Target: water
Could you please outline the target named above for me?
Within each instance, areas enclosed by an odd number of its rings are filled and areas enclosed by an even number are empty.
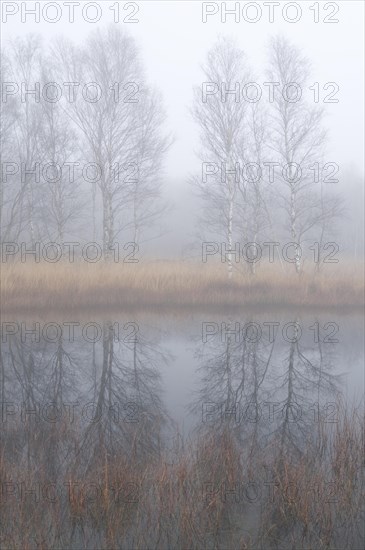
[[[38,547],[40,539],[55,547],[143,547],[147,540],[155,548],[181,547],[184,543],[201,548],[195,528],[177,526],[170,517],[163,529],[154,506],[157,474],[174,485],[169,488],[172,509],[180,502],[182,486],[175,487],[187,455],[192,462],[186,480],[189,510],[200,502],[195,519],[219,503],[220,514],[212,534],[211,515],[205,515],[204,547],[293,547],[310,548],[314,542],[333,548],[336,540],[357,545],[364,537],[360,530],[363,508],[345,510],[344,481],[358,482],[349,501],[357,504],[363,489],[363,467],[361,450],[351,451],[354,464],[350,466],[345,447],[357,444],[347,426],[348,442],[340,453],[337,433],[352,409],[359,419],[363,417],[364,375],[364,334],[361,316],[351,315],[246,311],[241,314],[157,315],[150,313],[93,319],[20,319],[3,321],[1,351],[3,373],[1,386],[3,461],[9,462],[4,501],[32,513],[33,525],[27,525],[30,547]],[[345,518],[344,524],[325,533],[326,517],[310,530],[302,517],[303,498],[294,498],[298,508],[283,519],[282,506],[271,500],[270,487],[279,487],[278,481],[296,485],[298,478],[306,485],[308,474],[317,495],[316,505],[336,518]],[[92,522],[90,483],[100,484],[96,502],[105,504],[104,477],[119,469],[121,459],[124,465],[123,505],[132,515],[124,529],[115,527],[112,544],[105,517],[98,510]],[[88,482],[88,505],[75,515],[76,500],[65,485],[70,478],[75,483]],[[4,535],[4,544],[11,540],[11,532],[20,528],[19,517]],[[58,505],[63,514],[54,516],[44,519]],[[349,470],[342,471],[337,462],[347,462]],[[337,500],[332,504],[333,482]],[[319,497],[317,484],[324,481]],[[71,535],[64,533],[73,524]],[[33,489],[28,494],[22,484]]]

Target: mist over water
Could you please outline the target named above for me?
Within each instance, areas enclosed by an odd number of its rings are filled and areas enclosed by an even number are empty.
[[[0,214],[1,244],[0,400],[1,404],[1,546],[5,548],[177,549],[181,548],[310,549],[361,548],[364,543],[364,199],[364,6],[362,2],[204,2],[196,1],[82,2],[1,2],[2,117]]]

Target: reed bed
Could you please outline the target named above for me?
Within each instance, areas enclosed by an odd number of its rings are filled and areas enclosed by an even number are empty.
[[[57,436],[67,451],[60,467],[50,476],[47,453],[38,452],[30,459],[33,441],[25,424],[14,425],[6,434],[0,461],[0,476],[3,493],[0,505],[2,520],[0,543],[4,549],[123,549],[169,549],[196,548],[256,550],[270,548],[293,549],[363,548],[365,499],[364,417],[356,410],[349,410],[343,404],[337,425],[320,424],[299,455],[282,448],[279,440],[272,439],[269,445],[258,446],[254,455],[239,444],[229,425],[196,435],[183,445],[177,433],[174,445],[151,456],[128,458],[128,450],[121,447],[112,454],[100,439],[92,461],[86,456],[84,470],[75,471],[75,451],[78,439],[74,430],[58,429]],[[21,493],[22,484],[34,493]],[[9,456],[11,446],[18,451]]]
[[[79,263],[2,264],[1,269],[1,301],[3,313],[47,311],[78,311],[154,309],[167,310],[176,308],[189,310],[209,308],[216,309],[249,306],[265,308],[269,307],[322,308],[363,308],[364,302],[363,266],[359,264],[340,268],[336,265],[317,273],[313,271],[297,275],[290,264],[285,269],[270,264],[262,265],[255,275],[245,272],[235,271],[232,280],[228,280],[226,264],[199,264],[191,262],[171,262],[145,262],[137,264],[91,264]]]

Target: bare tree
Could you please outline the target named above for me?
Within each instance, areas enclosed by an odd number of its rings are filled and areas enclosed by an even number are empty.
[[[156,183],[156,170],[152,173],[151,162],[154,158],[158,167],[168,142],[160,134],[162,120],[158,117],[161,110],[161,103],[157,96],[153,96],[149,90],[143,83],[144,76],[135,42],[120,30],[111,27],[105,32],[96,32],[91,34],[85,45],[77,48],[69,43],[63,42],[59,44],[56,53],[62,67],[63,74],[68,82],[78,82],[83,86],[90,82],[96,84],[96,96],[93,100],[87,99],[80,92],[75,94],[75,100],[66,104],[68,114],[75,125],[84,144],[84,150],[89,155],[88,162],[95,163],[100,172],[97,184],[101,192],[103,215],[103,246],[105,258],[109,258],[117,235],[123,220],[118,219],[125,205],[138,190],[139,211],[135,210],[135,222],[137,237],[142,223],[146,218],[146,214],[141,216],[143,201],[150,205],[153,193],[158,194],[158,186],[151,185]],[[141,177],[140,170],[145,177],[144,183],[138,186]],[[147,181],[146,172],[150,170]]]
[[[250,104],[248,113],[247,126],[247,135],[239,150],[240,159],[239,163],[242,168],[242,176],[239,180],[238,188],[239,192],[238,208],[240,213],[238,223],[241,235],[241,243],[247,246],[246,258],[252,275],[256,273],[256,255],[258,261],[260,260],[259,247],[264,241],[268,230],[272,230],[271,215],[268,206],[270,191],[268,179],[263,171],[264,156],[267,151],[269,134],[267,127],[268,123],[266,111],[258,101]],[[250,254],[249,247],[257,248]]]
[[[246,122],[247,105],[240,97],[240,87],[248,81],[248,72],[243,52],[237,48],[231,40],[225,39],[220,39],[209,52],[206,64],[203,68],[205,83],[210,91],[215,91],[206,97],[202,96],[202,88],[196,87],[194,91],[194,104],[192,112],[194,118],[200,128],[201,134],[202,150],[200,156],[203,162],[211,163],[219,169],[207,179],[197,177],[193,179],[193,184],[198,190],[199,194],[206,204],[205,215],[202,220],[205,226],[215,231],[227,243],[228,277],[232,278],[232,250],[235,231],[236,206],[239,178],[239,174],[233,173],[242,154],[241,148],[246,142],[244,134]],[[222,93],[217,92],[218,88]]]
[[[42,122],[37,101],[37,87],[41,58],[41,41],[36,35],[29,35],[24,38],[18,38],[11,43],[8,50],[6,69],[6,76],[8,84],[18,88],[16,95],[12,98],[7,97],[6,102],[2,104],[2,121],[4,134],[1,145],[2,149],[3,162],[14,163],[15,173],[2,179],[1,202],[2,240],[17,240],[24,230],[29,232],[31,243],[35,242],[37,230],[36,225],[35,206],[37,201],[36,194],[36,163],[40,162],[39,134]]]
[[[310,63],[296,48],[283,37],[277,37],[271,41],[268,77],[271,83],[279,85],[274,94],[272,106],[271,128],[271,147],[276,156],[274,160],[278,162],[285,173],[284,177],[280,176],[279,186],[275,190],[278,194],[280,206],[286,213],[286,227],[292,240],[296,244],[295,261],[295,267],[298,274],[302,271],[302,261],[300,253],[300,248],[303,237],[316,225],[322,217],[318,190],[309,166],[321,159],[326,136],[326,132],[322,129],[323,109],[317,106],[312,107],[302,98],[302,94],[305,89],[309,75]]]
[[[161,98],[157,93],[147,89],[143,90],[144,96],[136,115],[138,122],[136,127],[137,135],[137,151],[136,155],[138,170],[138,177],[133,179],[128,186],[125,196],[125,209],[124,216],[127,222],[121,229],[126,230],[130,229],[132,233],[132,239],[136,246],[140,245],[143,232],[152,227],[169,206],[161,200],[162,182],[160,178],[163,157],[172,141],[169,137],[161,138],[161,124],[165,117],[161,103]]]
[[[77,138],[74,127],[70,127],[69,122],[58,102],[52,97],[42,98],[40,106],[42,117],[42,125],[39,138],[44,157],[44,163],[40,185],[41,193],[38,207],[42,236],[60,244],[64,242],[65,234],[75,220],[79,220],[82,209],[83,203],[80,197],[81,193],[81,178],[70,169],[68,164],[76,161],[79,157]],[[55,72],[51,59],[47,59],[41,75],[41,84],[48,84],[56,81]]]
[[[10,97],[2,98],[1,107],[1,115],[0,119],[1,125],[1,131],[0,144],[2,161],[6,162],[11,160],[13,140],[13,130],[18,114],[18,107],[14,97]],[[8,219],[6,216],[13,209],[9,206],[7,194],[9,186],[3,170],[0,182],[0,222],[1,238],[10,231],[11,221],[11,215]],[[9,57],[4,48],[1,53],[1,81],[2,89],[6,90],[6,84],[10,79],[11,66]],[[3,225],[7,222],[7,226]],[[13,202],[13,208],[15,207]]]

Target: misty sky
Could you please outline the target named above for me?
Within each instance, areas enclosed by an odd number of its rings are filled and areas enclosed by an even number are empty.
[[[200,173],[201,167],[197,154],[199,147],[199,129],[192,120],[188,109],[192,106],[193,85],[200,86],[204,80],[201,69],[207,54],[219,35],[234,37],[246,54],[252,70],[263,91],[262,101],[267,105],[267,92],[265,88],[268,45],[271,36],[284,33],[312,62],[311,84],[318,81],[322,99],[331,89],[324,92],[322,88],[329,81],[339,85],[338,103],[326,104],[325,126],[330,129],[325,162],[336,162],[340,168],[338,186],[350,200],[351,217],[361,224],[362,212],[363,182],[364,150],[364,1],[319,2],[319,22],[314,24],[314,11],[309,9],[316,4],[311,0],[298,2],[302,11],[300,19],[297,23],[287,23],[282,14],[287,2],[282,2],[275,9],[274,23],[269,23],[269,9],[259,2],[262,7],[261,19],[255,23],[245,22],[241,14],[239,22],[235,22],[234,16],[228,16],[225,23],[221,23],[221,2],[216,2],[220,12],[209,17],[206,23],[202,22],[202,2],[185,0],[144,1],[133,3],[138,5],[137,23],[114,23],[111,8],[117,2],[101,1],[101,20],[96,23],[88,23],[82,18],[81,11],[86,2],[80,1],[80,6],[75,8],[75,23],[68,23],[68,10],[61,1],[61,20],[56,23],[47,23],[42,16],[39,23],[34,23],[34,16],[26,16],[26,22],[21,22],[20,11],[2,24],[2,40],[4,45],[9,38],[35,31],[43,36],[46,44],[59,35],[67,36],[75,42],[81,42],[95,28],[105,28],[109,25],[119,25],[135,38],[140,48],[148,82],[161,91],[167,116],[166,130],[174,136],[175,142],[168,152],[164,165],[164,194],[174,205],[174,210],[163,219],[170,235],[159,241],[166,254],[183,249],[195,232],[198,203],[194,200],[191,188],[187,182],[190,175]],[[132,12],[126,2],[120,2],[120,20]],[[339,23],[323,23],[323,17],[330,17],[337,5],[340,11],[331,18],[339,18]],[[313,102],[313,92],[308,89],[303,96]],[[346,177],[349,170],[358,175],[355,179]],[[235,2],[226,2],[227,8],[232,8]],[[27,2],[27,7],[33,7],[35,2]],[[249,3],[240,1],[241,9]],[[91,19],[96,12],[91,9],[90,14]],[[249,11],[249,17],[253,17],[255,12]],[[293,17],[293,11],[288,11],[289,17]],[[327,12],[322,8],[328,4]],[[49,11],[51,18],[55,12]],[[3,6],[10,2],[2,2]]]
[[[148,80],[161,90],[168,117],[167,126],[177,139],[166,160],[166,175],[171,179],[180,181],[199,165],[195,152],[198,146],[198,132],[189,114],[192,97],[192,84],[200,85],[202,81],[200,65],[219,34],[235,37],[239,46],[244,50],[261,86],[265,80],[264,69],[269,36],[284,32],[313,62],[313,83],[336,82],[340,88],[338,95],[339,103],[326,105],[328,114],[326,121],[330,136],[327,159],[344,166],[350,164],[362,171],[364,146],[363,131],[364,109],[363,101],[364,93],[364,38],[363,33],[364,5],[362,1],[341,1],[337,2],[339,23],[313,23],[314,12],[309,9],[313,1],[301,1],[302,17],[297,23],[284,22],[281,5],[276,9],[274,23],[269,22],[268,8],[263,7],[261,19],[256,23],[249,23],[243,20],[236,24],[233,16],[227,16],[226,24],[221,22],[221,13],[208,17],[207,23],[202,23],[202,1],[139,1],[138,23],[113,23],[113,12],[109,9],[115,2],[101,1],[102,15],[98,23],[88,23],[83,20],[79,9],[75,9],[75,23],[67,22],[68,12],[61,1],[57,3],[62,7],[62,19],[56,23],[47,23],[42,17],[39,23],[34,23],[34,17],[28,15],[25,23],[20,22],[20,13],[9,17],[7,23],[2,25],[3,43],[10,37],[29,32],[39,32],[47,42],[59,34],[67,35],[76,42],[81,41],[93,29],[111,24],[122,26],[139,42]],[[123,11],[125,2],[121,2],[121,18],[128,14],[128,10]],[[331,13],[321,10],[320,19]],[[313,91],[307,90],[308,97],[312,98]],[[27,6],[32,7],[35,2],[26,2]],[[227,9],[235,3],[227,2]],[[254,11],[248,12],[250,17],[254,16]],[[95,17],[92,9],[89,17]],[[248,2],[240,2],[243,7]]]

